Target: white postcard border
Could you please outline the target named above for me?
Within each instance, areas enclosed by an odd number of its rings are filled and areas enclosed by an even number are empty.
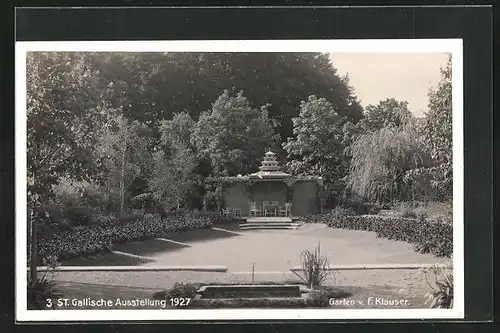
[[[15,47],[15,188],[16,212],[15,228],[16,248],[15,254],[16,264],[16,318],[18,322],[41,321],[118,321],[126,319],[132,321],[161,320],[173,321],[228,320],[294,320],[399,319],[455,319],[464,318],[464,201],[463,82],[463,48],[461,39],[375,39],[371,40],[240,40],[188,41],[79,41],[57,42],[16,42]],[[452,54],[453,154],[453,246],[454,304],[453,309],[298,309],[213,309],[139,310],[27,310],[27,223],[26,136],[26,52],[59,51],[75,52],[79,51],[110,52],[327,52],[331,53],[348,52],[408,53],[413,52],[448,52]]]

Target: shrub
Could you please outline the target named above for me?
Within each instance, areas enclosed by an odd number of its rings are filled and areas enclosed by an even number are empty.
[[[33,310],[40,310],[47,309],[47,300],[51,299],[53,304],[55,303],[55,299],[61,296],[59,292],[56,287],[56,285],[53,281],[49,280],[45,277],[40,278],[33,282],[29,277],[27,287],[28,299],[28,309]]]
[[[383,206],[382,204],[374,203],[366,203],[365,202],[364,207],[365,214],[374,215],[378,214],[383,208]]]
[[[138,210],[134,210],[132,211],[128,211],[120,213],[117,217],[117,221],[120,223],[127,223],[135,221],[140,218],[144,217],[144,214]]]
[[[367,214],[377,214],[380,210],[384,209],[384,205],[372,202],[367,202],[366,199],[358,195],[351,193],[346,193],[340,200],[340,206],[349,209],[353,211],[358,215]]]
[[[66,207],[66,215],[67,219],[71,222],[71,224],[76,226],[89,225],[91,221],[91,214],[88,208],[87,207],[77,206],[68,206],[70,207]]]
[[[166,296],[167,299],[176,298],[192,298],[196,295],[198,288],[196,285],[188,283],[180,283],[176,282],[173,287],[169,290],[167,291]]]
[[[338,228],[376,232],[378,237],[407,242],[414,245],[416,251],[422,253],[432,253],[439,257],[451,257],[453,250],[453,235],[452,224],[446,224],[437,222],[430,220],[420,220],[397,217],[386,217],[374,215],[366,216],[346,216],[342,218],[334,218],[332,214],[325,214],[304,218],[305,223],[324,223],[333,228]]]
[[[320,251],[320,245],[318,242],[318,246],[312,251],[308,250],[303,251],[301,255],[302,268],[300,277],[311,289],[316,288],[322,284],[330,274],[328,259],[326,257],[322,257]]]
[[[356,215],[356,212],[351,208],[337,207],[333,209],[331,213],[333,218],[342,218],[346,216]]]
[[[103,193],[102,188],[95,184],[84,181],[77,181],[73,179],[65,178],[61,178],[59,183],[53,186],[53,192],[55,196],[50,204],[45,207],[50,216],[49,219],[57,223],[61,222],[76,226],[88,225],[93,222],[92,216],[99,215],[103,211],[108,200]]]
[[[34,282],[28,274],[27,292],[28,300],[28,309],[32,310],[53,309],[53,307],[47,307],[47,300],[51,299],[53,304],[55,303],[55,299],[61,297],[61,294],[57,288],[56,283],[47,277],[48,273],[53,273],[56,269],[56,261],[54,257],[49,257],[43,260],[44,263],[48,268],[41,277],[37,278]]]
[[[399,208],[399,213],[398,215],[404,218],[417,218],[417,214],[415,210],[411,205],[407,203],[403,203]]]
[[[176,282],[171,289],[165,290],[160,291],[153,294],[153,299],[162,301],[165,300],[167,301],[167,306],[171,305],[170,300],[173,299],[182,299],[189,298],[192,300],[188,303],[191,307],[195,302],[193,299],[196,295],[199,288],[200,284],[183,283]]]
[[[330,302],[331,299],[346,298],[353,296],[351,293],[344,291],[340,289],[324,286],[325,287],[320,287],[316,290],[311,290],[306,301],[307,306],[316,307],[322,308],[331,307]]]
[[[427,294],[428,299],[426,303],[430,302],[430,308],[453,308],[453,301],[454,297],[453,292],[454,286],[453,275],[450,273],[444,273],[443,269],[436,266],[434,266],[429,269],[424,269],[424,276],[426,281],[428,285],[432,291]],[[427,275],[433,274],[433,280],[431,283]]]
[[[44,205],[43,208],[48,216],[46,220],[50,223],[63,223],[66,219],[66,213],[64,208],[61,204],[57,203],[50,203]]]
[[[421,220],[430,219],[447,223],[452,221],[452,203],[434,202],[402,202],[391,208],[398,216],[402,217],[411,218],[415,218]]]

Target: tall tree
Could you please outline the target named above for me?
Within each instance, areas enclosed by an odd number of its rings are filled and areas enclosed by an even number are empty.
[[[149,125],[161,119],[171,119],[174,112],[186,110],[195,121],[201,112],[211,108],[211,103],[226,89],[233,94],[243,89],[253,108],[269,103],[268,112],[283,140],[292,135],[293,129],[292,118],[298,115],[300,101],[313,94],[327,98],[337,109],[340,115],[345,116],[354,122],[362,118],[362,109],[346,78],[339,77],[327,54],[315,53],[100,53],[87,55],[94,67],[102,73],[104,78],[121,88],[114,97],[115,101],[126,97],[126,103],[122,102],[114,105],[123,105],[125,115]]]
[[[424,138],[430,150],[433,159],[439,164],[447,165],[451,167],[452,157],[452,85],[451,78],[452,70],[450,57],[445,67],[441,69],[441,79],[437,87],[429,90],[429,109],[425,116],[425,120],[423,126]]]
[[[106,91],[97,72],[77,53],[58,53],[32,52],[27,55],[26,71],[27,95],[27,151],[28,213],[31,242],[31,278],[36,280],[37,225],[46,214],[43,207],[52,193],[52,187],[60,177],[70,175],[75,178],[92,178],[92,151],[95,141],[93,130],[98,122],[103,105],[103,95]]]
[[[105,130],[101,131],[96,151],[100,161],[105,165],[107,172],[107,187],[109,191],[109,195],[118,194],[120,205],[120,212],[124,211],[127,197],[130,187],[138,177],[146,178],[151,172],[151,154],[148,149],[151,145],[149,142],[149,129],[143,124],[137,121],[131,121],[117,113],[109,122]]]
[[[33,186],[32,190],[42,194],[49,194],[51,185],[57,182],[58,177],[71,173],[75,177],[90,177],[89,169],[92,162],[91,154],[95,141],[93,131],[100,120],[103,107],[102,99],[104,91],[98,75],[79,55],[72,53],[36,53],[28,54],[27,66],[27,159],[29,184]]]
[[[402,127],[392,126],[382,127],[381,129],[365,133],[359,136],[349,149],[352,157],[348,178],[348,187],[355,193],[371,201],[386,202],[397,200],[407,200],[408,191],[405,187],[405,176],[408,171],[415,169],[429,166],[429,158],[421,144],[414,126],[410,124]]]
[[[276,139],[266,109],[258,110],[251,107],[248,101],[241,92],[234,96],[230,96],[227,90],[213,104],[212,110],[202,113],[193,131],[192,141],[199,155],[210,159],[213,169],[213,176],[245,174],[254,171],[259,167],[260,159],[267,148],[276,145]]]
[[[294,174],[300,174],[320,176],[324,177],[325,190],[330,199],[334,199],[342,191],[343,185],[342,179],[347,171],[348,165],[348,161],[344,153],[344,137],[345,135],[344,126],[346,122],[345,118],[339,115],[335,107],[328,101],[324,98],[319,98],[315,96],[309,96],[308,101],[302,101],[299,116],[293,119],[294,127],[293,133],[295,136],[282,145],[287,153],[287,170]]]
[[[389,98],[381,101],[376,105],[368,105],[365,110],[364,117],[360,122],[365,131],[372,131],[379,130],[384,127],[393,126],[397,127],[405,125],[412,117],[412,115],[408,108],[408,102],[404,101],[399,101],[393,98]]]
[[[431,173],[433,179],[434,187],[440,189],[440,199],[445,200],[452,197],[453,172],[452,161],[453,141],[452,134],[452,73],[451,54],[446,65],[441,70],[441,79],[437,87],[429,90],[429,109],[421,123],[421,131],[426,148],[429,152],[433,160],[433,167],[425,173]]]
[[[174,114],[172,120],[164,120],[160,121],[160,133],[161,139],[160,141],[163,147],[170,149],[181,149],[192,148],[191,137],[194,130],[195,123],[191,117],[188,112],[180,112]]]
[[[173,209],[179,209],[185,200],[186,195],[193,184],[193,177],[192,173],[195,166],[195,155],[188,149],[176,149],[168,155],[162,150],[156,151],[153,155],[153,171],[152,175],[148,180],[148,184],[149,190],[154,201],[162,210],[163,213]]]
[[[153,195],[153,199],[158,202],[163,202],[162,207],[167,210],[173,207],[180,207],[180,202],[185,201],[189,208],[201,208],[201,198],[203,194],[203,178],[212,170],[208,170],[203,174],[202,166],[205,161],[198,159],[191,139],[194,129],[195,123],[187,111],[174,114],[172,120],[162,120],[160,126],[160,150],[155,154],[154,167],[154,174],[152,178],[149,182],[150,189]],[[192,203],[193,199],[198,201],[198,204]]]

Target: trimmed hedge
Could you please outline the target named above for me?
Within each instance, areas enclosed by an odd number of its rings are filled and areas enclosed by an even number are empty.
[[[121,221],[118,219],[111,219],[103,223],[66,231],[58,232],[46,237],[42,236],[38,241],[39,259],[49,256],[56,256],[58,260],[62,260],[87,255],[94,254],[103,251],[109,251],[114,245],[124,243],[155,238],[167,233],[205,228],[209,228],[215,223],[228,219],[219,214],[205,213],[187,213],[182,214],[174,214],[162,219],[159,215],[146,214],[131,221]]]
[[[303,222],[310,223],[324,223],[333,228],[338,228],[376,232],[377,237],[400,241],[405,241],[414,245],[414,249],[418,252],[423,253],[432,253],[439,257],[451,257],[453,252],[453,234],[452,225],[437,222],[430,220],[421,220],[397,217],[397,218],[372,215],[353,216],[349,215],[338,218],[331,214],[325,214],[306,217]]]

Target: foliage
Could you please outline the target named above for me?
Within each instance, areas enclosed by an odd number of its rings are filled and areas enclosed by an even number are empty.
[[[443,269],[437,266],[432,267],[423,271],[426,282],[432,291],[427,294],[428,299],[426,303],[430,302],[430,308],[453,308],[454,292],[454,282],[452,273],[445,273]],[[433,274],[433,282],[429,281],[428,275]]]
[[[364,117],[360,122],[361,127],[366,131],[377,131],[383,128],[390,127],[401,127],[406,125],[412,117],[412,115],[408,108],[408,102],[404,101],[398,101],[394,98],[390,98],[379,102],[377,105],[369,105],[365,108]]]
[[[59,232],[47,236],[43,236],[39,238],[38,248],[40,257],[51,255],[55,256],[60,260],[96,253],[103,251],[110,250],[114,245],[128,242],[155,238],[170,232],[184,231],[201,228],[207,228],[211,226],[216,219],[216,215],[209,215],[194,212],[192,213],[184,213],[170,214],[162,219],[159,215],[146,214],[139,218],[132,219],[131,221],[114,219],[108,221],[108,223],[101,223],[82,228]]]
[[[129,190],[134,181],[140,177],[145,178],[150,174],[151,154],[148,149],[151,144],[149,141],[149,129],[146,125],[136,121],[130,121],[119,113],[107,121],[103,130],[99,132],[98,143],[96,147],[97,160],[104,166],[107,173],[105,183],[108,189],[108,195],[117,194],[120,199],[120,212],[125,209],[126,199],[130,199]]]
[[[160,123],[160,133],[161,137],[160,141],[163,146],[169,149],[173,149],[192,148],[191,143],[191,136],[193,132],[195,123],[189,114],[190,113],[184,112],[174,114],[171,120],[162,120]]]
[[[135,119],[150,125],[160,119],[171,119],[174,113],[185,109],[195,121],[202,110],[208,110],[223,90],[229,89],[232,94],[244,89],[247,97],[257,105],[271,104],[269,111],[270,118],[277,124],[277,129],[283,140],[292,135],[292,118],[297,116],[297,105],[312,92],[329,100],[339,108],[339,112],[353,121],[357,121],[362,115],[362,109],[346,79],[339,77],[327,53],[248,53],[242,52],[234,53],[188,53],[184,52],[146,53],[101,53],[83,54],[94,68],[98,70],[106,81],[113,82],[120,92],[115,98],[114,105],[123,105],[125,114],[128,118]]]
[[[338,195],[343,189],[343,184],[342,180],[348,168],[348,162],[343,153],[345,146],[343,145],[344,137],[343,126],[346,120],[339,115],[336,108],[328,101],[324,98],[319,98],[310,95],[307,101],[302,101],[299,117],[293,118],[294,130],[295,138],[289,138],[287,142],[282,145],[287,154],[287,161],[286,168],[290,173],[298,175],[312,175],[324,177],[324,186],[327,197]]]
[[[429,110],[426,114],[425,121],[423,127],[424,137],[431,150],[431,156],[440,164],[447,164],[451,163],[452,157],[452,107],[451,56],[445,67],[441,69],[441,80],[436,88],[429,91]]]
[[[355,215],[357,215],[353,208],[349,208],[351,207],[346,208],[342,207],[337,207],[333,209],[332,209],[331,213],[334,218],[342,218],[346,216]]]
[[[230,96],[227,90],[213,104],[212,110],[202,113],[195,127],[192,138],[192,142],[200,155],[208,157],[213,165],[213,172],[214,176],[225,175],[235,175],[253,172],[259,165],[259,159],[267,148],[274,145],[275,137],[266,109],[258,110],[251,107],[248,101],[241,92],[234,97]]]
[[[438,165],[440,166],[423,167],[407,170],[403,178],[404,185],[407,190],[407,200],[413,200],[445,201],[449,200],[452,190],[452,185],[449,168],[445,165]]]
[[[90,224],[93,216],[99,214],[103,211],[105,207],[111,203],[111,199],[105,195],[105,190],[100,186],[85,180],[80,181],[67,178],[61,178],[57,184],[53,185],[52,190],[54,196],[44,208],[47,213],[47,219],[53,223],[60,224],[66,223],[70,225],[85,225]]]
[[[452,73],[451,62],[451,55],[446,66],[441,69],[441,80],[436,88],[429,91],[429,109],[420,128],[425,145],[433,160],[438,176],[435,181],[437,186],[443,189],[441,195],[443,199],[451,198],[452,194],[452,180],[453,176],[452,167],[452,149],[453,145],[452,138],[452,86],[451,77]]]
[[[432,253],[439,257],[451,257],[453,252],[453,234],[452,225],[429,220],[419,220],[407,218],[397,218],[374,215],[350,216],[346,216],[342,218],[336,218],[331,214],[325,214],[304,218],[304,222],[309,223],[312,219],[312,223],[324,223],[333,228],[338,228],[376,232],[378,237],[407,242],[414,245],[416,251],[422,253]]]
[[[321,256],[320,249],[320,245],[318,242],[318,246],[312,251],[308,250],[304,250],[301,255],[302,269],[299,276],[311,289],[319,287],[327,278],[331,274],[330,267],[328,262],[328,258]]]
[[[428,157],[417,139],[413,127],[409,125],[402,127],[387,127],[361,135],[349,149],[352,156],[348,179],[348,187],[355,193],[371,201],[386,202],[408,197],[409,190],[405,187],[404,176],[407,171],[428,165]]]
[[[351,293],[341,290],[341,289],[328,286],[321,286],[314,290],[310,291],[306,301],[307,306],[309,307],[332,308],[331,301],[333,299],[339,299],[343,298],[343,299],[351,297],[352,295]]]
[[[415,203],[411,202],[401,202],[394,207],[395,210],[400,217],[407,218],[411,218],[421,220],[425,220],[428,216],[427,212],[424,206],[421,206]]]
[[[327,54],[309,53],[99,53],[74,52],[33,52],[28,55],[27,67],[28,95],[28,180],[30,195],[37,194],[37,204],[46,204],[51,193],[51,186],[58,183],[60,178],[84,179],[107,187],[107,198],[118,198],[121,211],[130,204],[132,199],[150,193],[146,179],[150,179],[153,165],[152,151],[165,150],[167,160],[171,155],[170,146],[188,147],[195,156],[194,172],[190,178],[186,196],[195,199],[204,195],[203,180],[214,169],[216,174],[231,174],[253,172],[258,165],[262,152],[270,146],[277,148],[275,132],[284,139],[292,135],[292,118],[298,114],[297,104],[312,91],[329,99],[340,114],[355,122],[361,117],[362,110],[346,78],[339,77]],[[228,97],[232,93],[245,89],[254,105],[265,105],[262,111],[255,110],[243,96]],[[218,136],[201,129],[207,124],[207,118],[217,122],[224,120],[215,130]],[[230,90],[213,105],[211,104],[224,89]],[[201,122],[195,126],[202,111],[210,108]],[[228,150],[224,148],[236,143],[238,147]],[[193,135],[196,126],[200,135]],[[108,212],[118,209],[110,206]],[[297,80],[297,74],[304,79]]]
[[[179,209],[186,198],[189,191],[193,189],[199,179],[194,173],[197,163],[195,152],[191,142],[190,143],[195,124],[187,112],[175,113],[173,119],[161,121],[159,132],[161,136],[159,145],[153,154],[152,173],[151,178],[147,182],[151,197],[160,208],[162,213],[174,209]]]
[[[169,300],[173,298],[194,298],[197,292],[198,288],[197,286],[189,283],[182,283],[176,282],[172,288],[166,293],[166,299]]]
[[[93,132],[103,113],[107,90],[96,73],[82,58],[73,53],[56,53],[34,52],[27,55],[27,144],[28,190],[32,193],[43,194],[42,202],[50,193],[50,188],[60,176],[70,174],[76,178],[92,178],[92,152],[95,142]]]
[[[164,151],[158,151],[153,154],[153,172],[152,176],[148,181],[149,190],[155,202],[162,207],[162,211],[165,212],[174,209],[179,209],[182,201],[183,201],[189,189],[192,185],[191,180],[191,176],[194,166],[194,156],[188,148],[184,150],[175,150],[170,158],[167,158]]]
[[[157,292],[153,293],[153,299],[160,300],[167,300],[167,306],[170,306],[170,301],[173,299],[190,298],[189,307],[192,307],[193,303],[195,303],[194,297],[195,297],[200,286],[200,284],[196,284],[180,282],[176,282],[170,289]]]
[[[58,289],[56,284],[52,279],[47,276],[49,273],[52,274],[57,270],[57,263],[54,256],[50,256],[42,260],[47,269],[42,275],[35,280],[33,280],[28,276],[27,290],[28,302],[28,310],[40,310],[47,309],[47,300],[51,299],[54,305],[56,299],[62,296],[62,295]]]

